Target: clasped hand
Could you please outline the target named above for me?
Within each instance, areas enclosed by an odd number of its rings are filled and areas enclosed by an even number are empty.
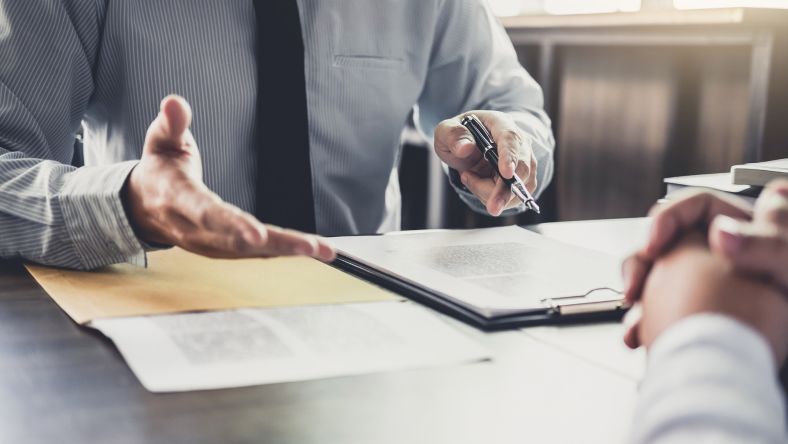
[[[788,338],[788,271],[788,181],[780,180],[767,185],[753,208],[739,200],[720,193],[691,191],[672,202],[652,209],[652,227],[646,244],[626,260],[623,267],[625,282],[625,299],[634,306],[629,318],[625,342],[633,348],[642,344],[648,346],[666,326],[691,312],[706,311],[724,313],[747,323],[769,340],[779,363],[785,356]],[[714,259],[691,261],[676,258],[675,249],[687,250],[686,237],[701,233],[704,247]],[[692,269],[682,269],[671,264],[702,264]],[[697,239],[689,248],[698,259]],[[746,284],[719,285],[719,282],[738,282],[744,280]],[[703,264],[717,264],[704,270]],[[711,288],[716,295],[706,295]],[[717,275],[725,279],[708,278]],[[736,287],[747,291],[733,291]]]

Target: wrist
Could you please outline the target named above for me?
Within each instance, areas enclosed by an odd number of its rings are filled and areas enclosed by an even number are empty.
[[[127,218],[134,234],[146,248],[146,250],[164,248],[170,247],[172,244],[162,237],[157,232],[149,221],[150,218],[145,208],[142,190],[142,185],[139,175],[138,168],[135,166],[127,177],[121,189],[121,201]]]

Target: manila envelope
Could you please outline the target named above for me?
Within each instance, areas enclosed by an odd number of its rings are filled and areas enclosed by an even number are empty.
[[[27,264],[27,269],[50,296],[76,322],[84,325],[97,318],[120,317],[194,311],[203,311],[255,307],[273,307],[392,300],[399,298],[395,295],[311,258],[299,257],[286,257],[266,259],[213,259],[200,256],[178,248],[148,253],[148,268],[142,268],[128,264],[111,265],[94,271],[77,271]]]

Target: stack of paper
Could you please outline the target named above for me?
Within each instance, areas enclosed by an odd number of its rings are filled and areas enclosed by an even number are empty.
[[[160,392],[220,388],[319,378],[477,360],[486,356],[483,350],[446,324],[440,317],[379,288],[312,259],[298,258],[231,260],[208,259],[177,249],[150,253],[148,269],[118,264],[91,273],[28,265],[29,271],[59,305],[78,323],[96,328],[112,339],[144,386],[151,391]]]
[[[221,388],[312,379],[474,361],[487,357],[486,352],[434,314],[412,303],[405,301],[241,310],[97,320],[91,324],[113,340],[143,385],[150,391],[163,392]]]

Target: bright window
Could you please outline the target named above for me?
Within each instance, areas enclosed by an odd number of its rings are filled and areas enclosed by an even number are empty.
[[[700,9],[715,8],[738,7],[781,8],[788,9],[788,0],[489,0],[494,12],[500,16],[512,16],[524,14],[581,14],[627,12],[636,12],[641,10]]]

